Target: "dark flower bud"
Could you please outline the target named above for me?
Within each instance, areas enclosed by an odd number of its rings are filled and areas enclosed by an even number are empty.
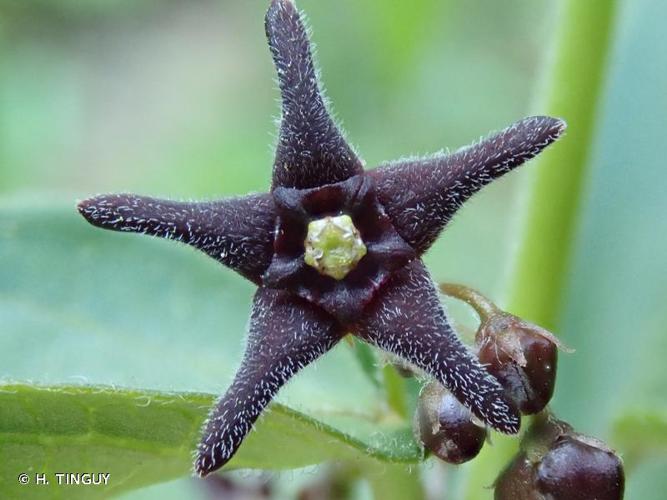
[[[414,430],[415,436],[423,445],[425,449],[444,461],[453,464],[460,464],[468,461],[477,456],[484,444],[487,434],[486,428],[475,422],[472,413],[465,407],[448,391],[442,386],[435,382],[431,382],[425,386],[420,395],[414,419]]]
[[[596,439],[579,435],[559,437],[550,450],[535,469],[535,482],[538,491],[547,498],[555,500],[618,500],[623,498],[624,486],[624,474],[623,465],[619,457],[603,443]]]
[[[525,453],[519,453],[502,472],[495,482],[494,487],[494,500],[536,500],[541,498],[534,489],[533,480],[534,466]]]
[[[568,424],[548,416],[541,416],[535,423],[522,442],[521,451],[495,481],[495,500],[622,500],[624,492],[624,471],[621,459],[601,441],[574,432]]]
[[[442,292],[465,302],[475,309],[480,319],[480,325],[476,335],[476,342],[479,360],[501,384],[509,397],[523,414],[536,414],[543,410],[552,397],[555,385],[558,347],[571,353],[548,331],[501,310],[485,296],[471,288],[456,284],[444,283],[439,286]]]
[[[543,410],[550,400],[554,392],[557,364],[557,353],[560,343],[550,332],[510,314],[499,311],[482,322],[476,337],[479,360],[487,369],[504,387],[508,395],[516,404],[523,414],[535,414]]]

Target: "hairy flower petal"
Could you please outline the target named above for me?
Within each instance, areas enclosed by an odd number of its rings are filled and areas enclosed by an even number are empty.
[[[307,31],[299,13],[291,0],[273,0],[266,16],[266,32],[277,72],[282,99],[282,117],[273,173],[272,187],[310,188],[344,180],[362,171],[362,164],[344,138],[329,114],[318,84],[318,77],[313,63]]]
[[[200,250],[254,282],[261,283],[261,277],[269,265],[273,254],[273,234],[276,214],[272,198],[269,194],[252,195],[209,202],[179,202],[129,194],[99,195],[78,203],[78,209],[82,216],[95,226],[116,231],[140,233],[180,241]]]
[[[331,349],[342,337],[341,330],[332,318],[317,307],[284,291],[260,288],[255,296],[245,357],[231,386],[215,407],[206,423],[202,440],[198,448],[194,471],[202,477],[221,467],[231,459],[259,416],[283,385],[301,369]]]
[[[501,386],[480,364],[458,338],[448,323],[431,279],[422,262],[415,260],[396,273],[388,283],[386,289],[366,311],[364,318],[355,326],[355,335],[402,358],[428,373],[448,388],[457,399],[471,410],[474,414],[496,430],[506,433],[515,433],[519,431],[520,417],[518,412],[506,397]]]
[[[427,250],[461,205],[484,186],[539,154],[545,148],[559,138],[565,129],[565,122],[555,118],[539,116],[522,119],[500,132],[451,154],[441,154],[422,159],[398,161],[368,172],[376,179],[379,199],[400,235],[421,254]]]

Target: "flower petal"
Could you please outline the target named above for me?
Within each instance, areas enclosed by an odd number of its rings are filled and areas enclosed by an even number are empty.
[[[287,292],[260,288],[255,297],[246,352],[241,366],[232,384],[213,410],[206,424],[195,462],[195,470],[198,475],[204,476],[221,467],[230,460],[251,429],[253,424],[281,387],[301,369],[331,349],[342,337],[341,330],[331,317],[315,306]]]
[[[260,283],[262,275],[270,263],[273,252],[273,234],[276,215],[272,197],[267,194],[263,194],[198,203],[170,201],[129,194],[101,195],[83,201],[78,204],[79,213],[93,225],[109,230],[140,233],[180,241],[195,247],[256,283]]]
[[[299,13],[291,0],[273,0],[266,16],[266,32],[277,72],[282,98],[282,117],[273,173],[273,187],[311,188],[344,180],[362,171],[361,162],[347,143],[329,114],[318,84],[317,72],[314,67],[307,31]]]
[[[481,365],[457,337],[448,323],[431,279],[422,262],[417,259],[395,274],[385,290],[366,311],[366,316],[356,325],[355,332],[358,337],[402,358],[428,373],[449,389],[459,401],[469,408],[474,414],[495,429],[505,433],[515,433],[519,431],[520,417],[518,412],[506,397],[501,386]]]
[[[463,203],[484,186],[532,158],[560,137],[566,126],[562,120],[550,117],[538,116],[523,119],[500,132],[452,154],[440,154],[424,159],[399,161],[369,172],[377,181],[379,198],[399,233],[407,241],[421,254],[427,250]]]

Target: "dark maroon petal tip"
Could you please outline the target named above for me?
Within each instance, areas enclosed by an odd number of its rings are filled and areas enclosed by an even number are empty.
[[[258,418],[283,385],[300,370],[331,349],[343,337],[340,328],[332,319],[318,308],[297,297],[282,291],[260,288],[255,296],[246,351],[242,364],[231,386],[213,409],[205,425],[194,466],[195,472],[202,477],[222,467],[232,458]]]
[[[82,200],[77,203],[77,211],[91,224],[98,227],[108,228],[114,230],[120,230],[122,219],[117,210],[118,205],[123,205],[123,201],[125,197],[134,196],[132,195],[110,195],[102,194]]]
[[[192,203],[158,199],[130,194],[111,194],[96,196],[79,202],[76,209],[89,222],[98,227],[115,231],[139,233],[179,241],[195,247],[256,283],[261,282],[261,276],[269,265],[273,251],[273,234],[275,219],[275,210],[272,198],[269,194],[253,195],[210,202]]]
[[[377,181],[378,196],[400,235],[421,254],[427,250],[464,202],[486,185],[534,157],[560,137],[567,127],[563,120],[546,116],[534,116],[520,120],[502,131],[451,154],[440,154],[427,158],[394,162],[369,172]]]
[[[301,16],[293,2],[286,0],[273,0],[267,13],[265,23],[266,33],[276,69],[282,98],[282,116],[273,174],[273,188],[280,186],[299,188],[310,188],[344,180],[362,171],[361,162],[346,141],[329,114],[318,83],[317,72],[314,65],[307,31]]]

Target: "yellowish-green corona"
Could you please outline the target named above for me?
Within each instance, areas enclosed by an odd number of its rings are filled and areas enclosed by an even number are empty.
[[[342,280],[357,264],[367,254],[367,249],[361,237],[350,216],[346,215],[328,217],[312,221],[308,225],[307,235],[304,243],[305,249],[305,262],[322,274],[330,276],[337,280]]]

